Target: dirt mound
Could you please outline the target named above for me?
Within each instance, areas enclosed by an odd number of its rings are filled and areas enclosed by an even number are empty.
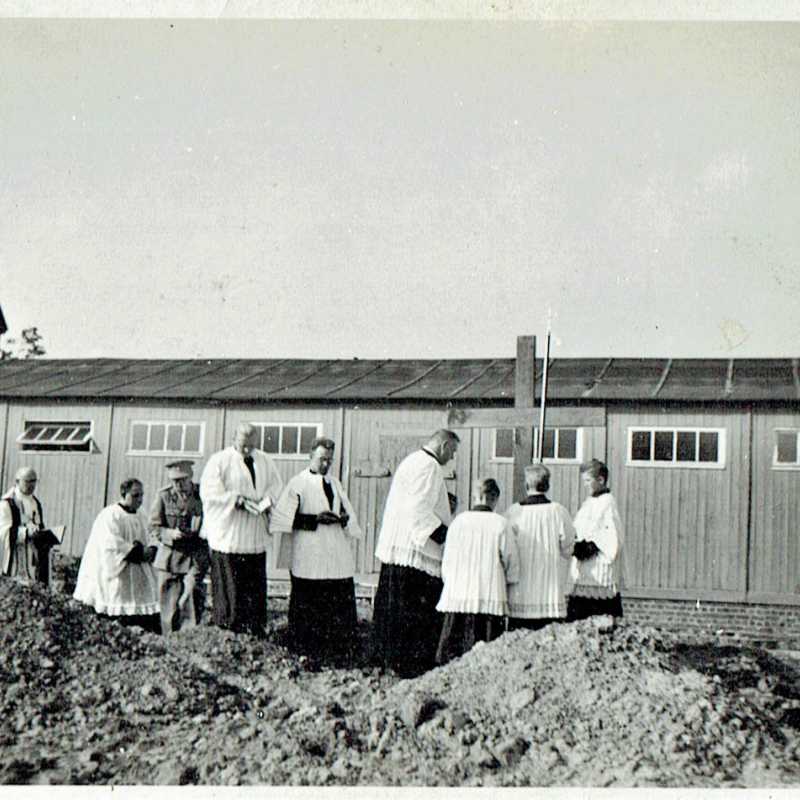
[[[759,650],[716,646],[714,642],[681,640],[650,629],[624,625],[611,633],[601,633],[589,622],[510,634],[416,680],[403,681],[367,666],[368,623],[362,623],[360,666],[350,669],[317,668],[285,649],[285,605],[273,604],[266,642],[205,626],[164,639],[99,618],[86,607],[36,586],[0,578],[0,741],[4,754],[1,783],[157,783],[358,785],[775,785],[800,780],[797,728],[800,706],[796,671]]]
[[[553,625],[539,632],[514,632],[412,682],[403,682],[389,692],[384,709],[387,727],[415,729],[414,746],[438,762],[451,764],[447,783],[521,785],[738,785],[754,772],[776,783],[795,779],[783,769],[797,759],[797,739],[775,713],[795,702],[769,692],[778,688],[791,695],[796,684],[796,673],[747,697],[736,684],[734,663],[714,665],[713,649],[706,645],[687,645],[652,629],[623,625],[612,633],[601,633],[590,621],[568,625]],[[754,653],[736,652],[739,677],[766,674]],[[711,667],[711,675],[697,670],[702,665]],[[713,670],[724,669],[727,679]],[[705,658],[696,658],[705,647]]]

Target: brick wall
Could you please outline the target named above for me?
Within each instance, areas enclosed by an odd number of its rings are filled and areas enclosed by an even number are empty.
[[[685,630],[713,634],[725,639],[755,641],[771,646],[791,646],[800,647],[800,606],[753,604],[632,598],[623,597],[623,607],[625,616],[629,621],[675,631]]]

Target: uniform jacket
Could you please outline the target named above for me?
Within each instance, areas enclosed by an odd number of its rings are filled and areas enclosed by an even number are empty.
[[[149,518],[149,529],[152,543],[157,545],[158,549],[153,565],[156,569],[177,574],[189,573],[198,559],[206,560],[207,556],[207,544],[192,524],[193,520],[200,520],[195,525],[198,530],[204,516],[198,483],[193,483],[191,493],[184,495],[176,489],[171,484],[160,489],[154,501]],[[177,537],[178,531],[185,536]]]

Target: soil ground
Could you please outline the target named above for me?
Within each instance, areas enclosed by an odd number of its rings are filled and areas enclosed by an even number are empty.
[[[788,652],[779,657],[758,647],[724,644],[711,638],[681,636],[626,623],[607,633],[590,621],[511,633],[419,678],[406,681],[368,666],[369,606],[361,607],[361,650],[354,668],[315,667],[285,649],[286,601],[271,601],[270,632],[266,642],[206,626],[164,638],[102,620],[77,602],[38,586],[0,578],[0,781],[5,784],[418,785],[453,786],[676,786],[763,787],[800,785],[800,663]]]

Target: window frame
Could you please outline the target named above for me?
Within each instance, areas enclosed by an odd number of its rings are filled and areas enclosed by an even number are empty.
[[[774,428],[773,433],[774,438],[771,468],[777,471],[800,471],[800,428],[788,427],[783,426]],[[778,462],[778,433],[794,433],[796,437],[796,461],[792,462]]]
[[[629,425],[627,429],[626,454],[626,467],[638,468],[675,469],[723,470],[727,468],[727,428],[707,426],[692,426],[670,425],[666,426],[652,425]],[[717,461],[677,461],[677,442],[679,433],[694,433],[697,437],[697,455],[699,455],[699,435],[703,433],[713,433],[717,435]],[[664,431],[673,433],[673,444],[672,461],[653,459],[655,448],[655,433]],[[643,432],[651,433],[650,453],[651,457],[648,461],[632,459],[633,434]]]
[[[265,421],[251,421],[250,424],[260,432],[260,438],[258,447],[270,457],[275,459],[288,460],[306,460],[310,454],[300,450],[302,439],[301,429],[305,427],[309,428],[313,427],[317,429],[314,439],[323,436],[323,422],[291,421]],[[294,453],[270,452],[263,449],[264,437],[263,429],[267,427],[277,427],[279,431],[278,437],[279,447],[281,447],[283,442],[283,432],[284,428],[297,428],[297,440],[299,452]]]
[[[564,430],[575,431],[576,436],[575,457],[571,458],[545,457],[542,463],[558,465],[580,465],[583,461],[584,437],[584,427],[563,425],[555,427],[545,427],[546,431],[551,430],[555,431],[554,446],[554,453],[558,452],[559,431]],[[513,455],[509,457],[496,455],[497,435],[498,430],[515,430],[515,428],[500,426],[492,429],[492,437],[490,463],[507,464],[513,463]],[[538,434],[538,425],[532,428],[534,439]]]
[[[81,454],[93,453],[97,451],[94,435],[94,420],[71,421],[59,420],[31,420],[23,419],[23,431],[17,436],[15,441],[21,452],[40,455]],[[51,440],[38,441],[45,429],[57,427],[74,427],[75,429],[68,438],[57,441]],[[29,429],[34,426],[42,426],[42,431],[35,437],[30,438],[27,436]],[[70,442],[79,430],[88,426],[88,430],[79,441]],[[46,449],[40,449],[34,445],[47,445]],[[65,446],[71,443],[74,446]]]
[[[204,455],[206,424],[206,420],[171,420],[155,419],[151,420],[135,419],[130,421],[129,427],[128,444],[126,455],[136,457],[200,458]],[[179,450],[165,449],[169,437],[168,426],[182,426],[182,443],[185,442],[187,426],[200,426],[198,450],[189,450],[183,449]],[[134,430],[137,425],[147,425],[147,435],[146,444],[149,445],[152,428],[158,425],[163,425],[165,429],[164,438],[165,447],[161,450],[137,449],[133,448]]]

